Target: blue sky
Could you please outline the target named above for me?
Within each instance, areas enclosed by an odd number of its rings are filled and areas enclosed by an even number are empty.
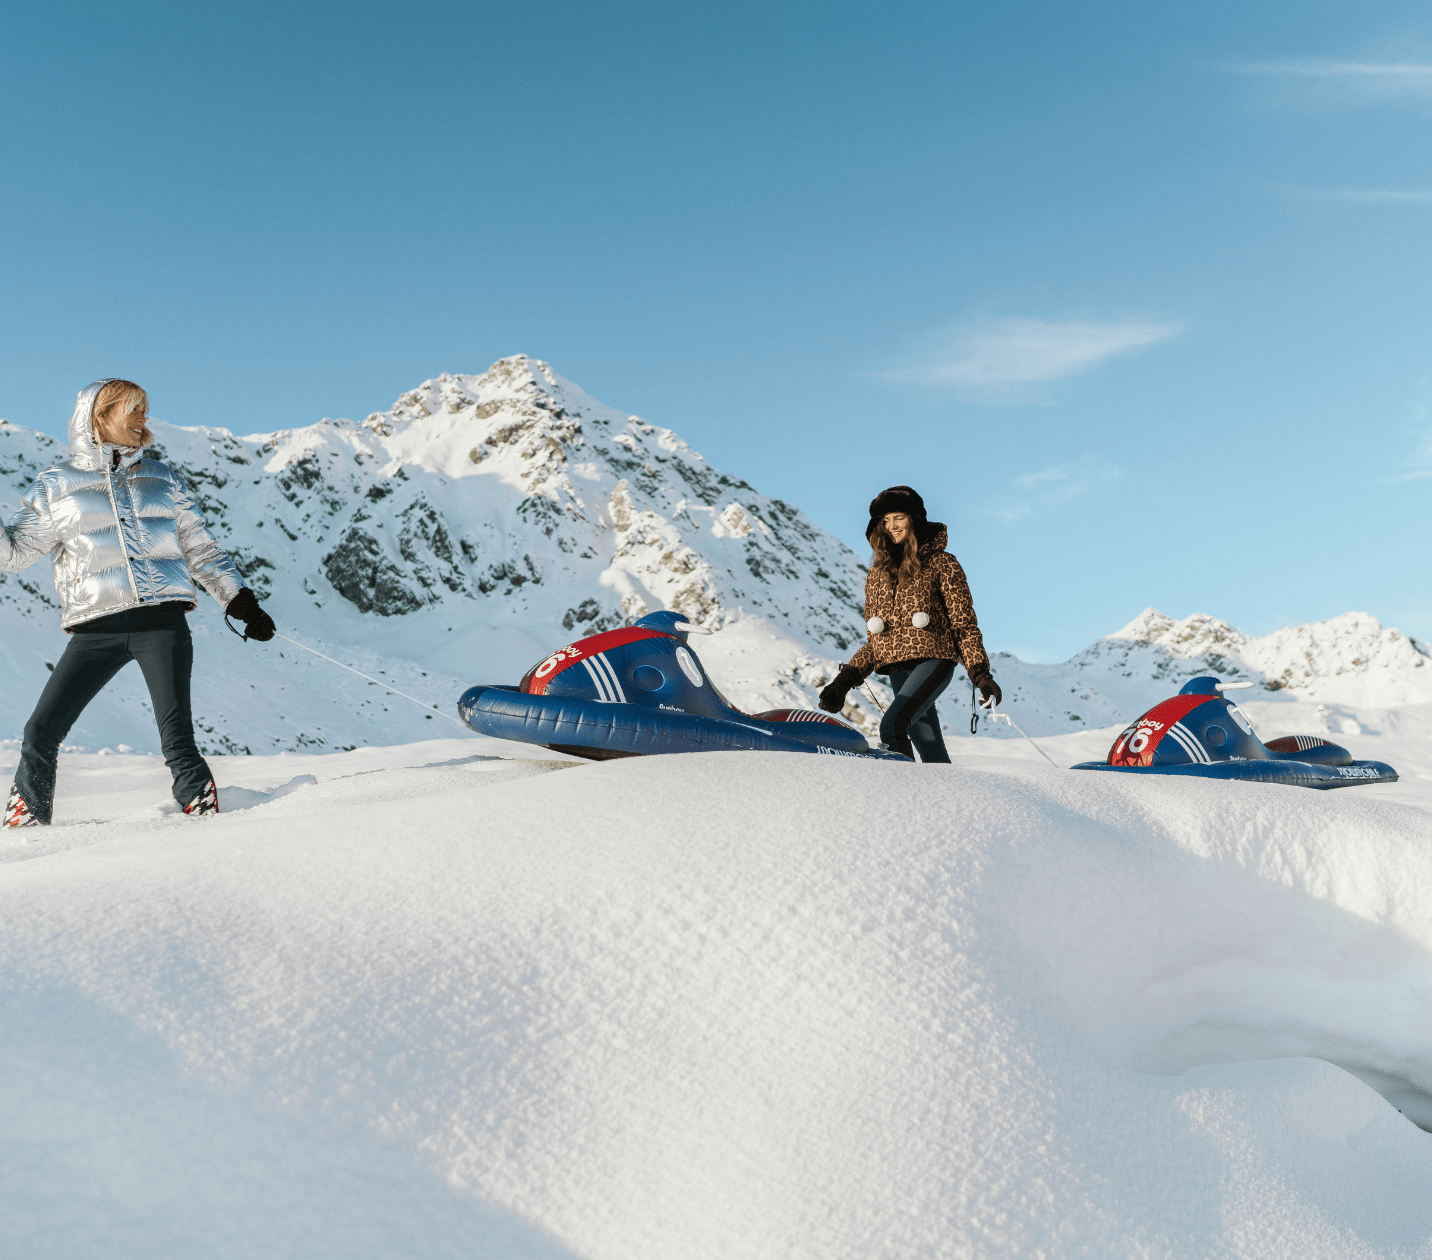
[[[1256,633],[1357,608],[1432,638],[1428,511],[1432,496],[1432,145],[1432,20],[1411,5],[1292,4],[799,4],[7,5],[0,54],[0,416],[59,434],[78,386],[117,373],[145,382],[161,419],[255,431],[370,413],[439,371],[472,372],[519,350],[541,358],[603,400],[675,429],[717,466],[794,503],[862,551],[866,502],[888,483],[915,484],[967,568],[990,644],[1059,660],[1153,604],[1175,616],[1207,611]]]

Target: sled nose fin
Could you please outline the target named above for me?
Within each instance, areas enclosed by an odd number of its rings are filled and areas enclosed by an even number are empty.
[[[1218,694],[1218,678],[1211,676],[1201,676],[1191,680],[1182,687],[1179,693],[1181,695],[1207,695],[1212,696]]]
[[[689,633],[708,634],[713,633],[713,629],[689,622],[684,615],[667,610],[645,615],[633,623],[633,627],[651,629],[663,633],[675,635],[685,641]]]
[[[1226,691],[1251,687],[1255,684],[1249,681],[1224,682],[1213,676],[1200,676],[1191,680],[1181,688],[1179,695],[1217,695]]]

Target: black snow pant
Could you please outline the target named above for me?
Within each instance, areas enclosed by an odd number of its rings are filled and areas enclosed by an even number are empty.
[[[922,763],[950,763],[950,758],[944,742],[934,702],[948,686],[953,676],[956,662],[940,659],[929,659],[883,669],[895,693],[894,699],[884,715],[880,727],[881,743],[891,750],[912,756],[912,744]]]
[[[46,823],[52,818],[58,748],[87,705],[129,660],[138,661],[148,687],[167,765],[173,776],[174,797],[184,807],[203,792],[213,776],[197,748],[193,732],[190,695],[193,646],[182,603],[136,608],[78,626],[45,687],[26,727],[15,784],[32,815]]]

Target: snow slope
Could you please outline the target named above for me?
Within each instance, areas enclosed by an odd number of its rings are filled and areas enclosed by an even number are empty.
[[[221,430],[162,427],[160,439],[288,633],[426,701],[431,713],[285,643],[241,644],[207,605],[196,615],[196,705],[226,812],[202,823],[175,814],[137,671],[125,671],[85,715],[62,759],[56,827],[0,849],[0,1255],[75,1257],[483,1257],[1432,1256],[1432,1139],[1397,1113],[1432,1128],[1432,845],[1432,707],[1427,646],[1356,612],[1256,639],[1206,615],[1176,621],[1152,609],[1060,666],[994,658],[1009,710],[1061,766],[1101,756],[1126,721],[1201,672],[1259,683],[1240,703],[1262,736],[1321,732],[1400,769],[1402,782],[1324,794],[1271,786],[1121,779],[1052,769],[1009,727],[951,739],[951,767],[868,766],[798,755],[717,754],[588,765],[456,732],[445,716],[466,684],[513,679],[558,643],[663,605],[718,629],[695,645],[728,696],[747,709],[805,703],[859,638],[859,560],[796,511],[709,467],[675,435],[595,402],[540,362],[516,356],[477,376],[441,376],[371,417],[239,439]],[[17,734],[64,640],[40,569],[0,580],[0,736]],[[0,423],[0,511],[57,455],[50,438]],[[959,686],[942,707],[952,737],[968,730]],[[0,742],[0,780],[15,764],[14,739]],[[872,730],[873,704],[847,713]]]
[[[977,1256],[1348,1257],[1432,1255],[1432,1139],[1396,1110],[1432,1125],[1432,806],[1416,780],[1326,794],[1265,785],[1097,777],[1023,760],[1024,746],[967,742],[952,767],[855,764],[795,754],[711,754],[594,764],[489,760],[502,746],[473,738],[340,754],[217,758],[225,815],[198,822],[173,813],[162,763],[150,757],[67,755],[58,824],[37,844],[0,846],[0,1253],[62,1257],[581,1257],[585,1260]],[[1050,739],[1063,761],[1088,732]]]

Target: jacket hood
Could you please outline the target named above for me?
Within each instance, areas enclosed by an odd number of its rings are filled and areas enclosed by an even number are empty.
[[[95,400],[100,390],[111,378],[103,378],[92,383],[79,392],[74,410],[68,424],[68,434],[72,457],[79,466],[89,469],[102,468],[104,461],[100,444],[95,440],[93,432],[93,411]]]
[[[922,530],[916,532],[918,547],[918,553],[922,561],[927,561],[935,555],[945,551],[948,544],[948,529],[942,522],[927,522]]]
[[[93,425],[94,404],[99,391],[114,378],[102,378],[87,386],[78,393],[75,408],[69,421],[68,430],[72,459],[76,466],[88,470],[99,470],[106,466],[108,452],[118,451],[123,454],[123,463],[132,463],[142,455],[142,448],[101,444],[95,440]]]

